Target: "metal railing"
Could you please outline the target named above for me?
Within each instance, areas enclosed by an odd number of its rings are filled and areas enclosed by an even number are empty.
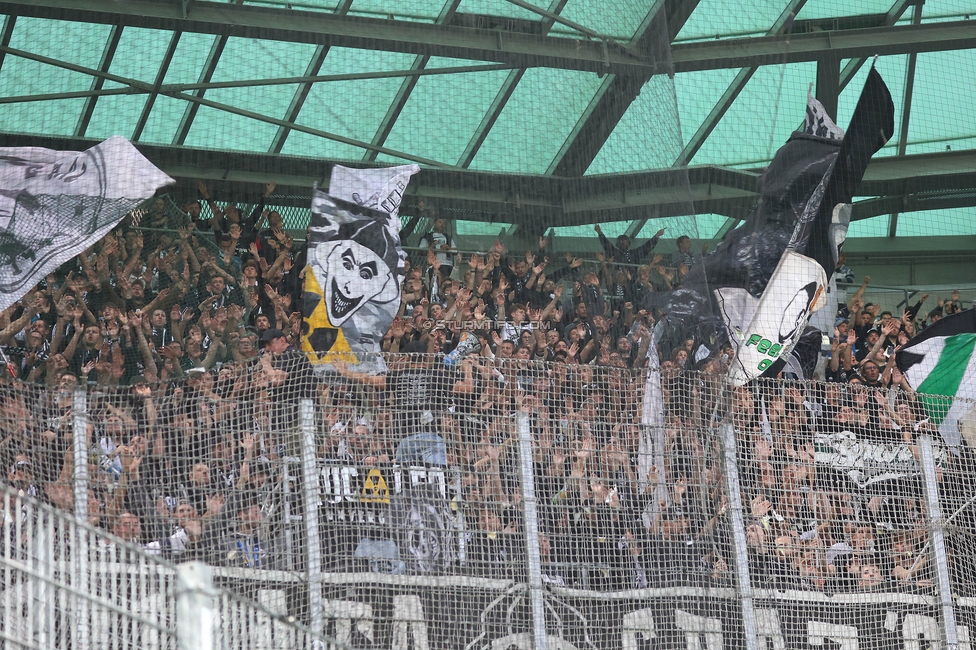
[[[217,648],[314,647],[319,644],[438,650],[452,648],[636,648],[640,639],[672,638],[674,647],[793,648],[832,642],[848,648],[917,648],[922,641],[966,649],[976,611],[973,455],[966,446],[950,450],[930,425],[856,425],[820,429],[802,401],[868,408],[862,394],[833,384],[766,381],[733,395],[707,374],[581,368],[558,371],[579,374],[589,393],[628,394],[642,410],[575,417],[546,417],[540,407],[499,408],[496,420],[463,433],[464,412],[437,409],[435,403],[403,404],[405,439],[379,425],[370,435],[398,446],[386,464],[349,457],[359,443],[349,439],[345,460],[324,458],[323,445],[338,429],[329,412],[393,408],[388,391],[336,397],[336,405],[306,398],[297,403],[298,454],[281,460],[287,510],[281,534],[287,562],[227,563],[220,546],[178,587],[178,567],[87,524],[90,414],[85,390],[75,391],[74,517],[9,488],[4,489],[0,634],[10,648],[174,648],[182,629],[207,629],[193,638]],[[544,392],[550,366],[502,361],[495,369],[527,393]],[[922,405],[895,390],[884,396],[896,421]],[[664,389],[660,407],[643,401],[642,391],[656,382]],[[180,597],[212,604],[212,615],[199,605],[180,610]],[[558,470],[563,449],[581,471]],[[662,463],[627,479],[624,466],[643,466]],[[460,462],[466,448],[485,455],[471,462]],[[628,417],[640,433],[627,444]],[[431,462],[417,462],[429,450]]]
[[[334,641],[313,633],[287,613],[288,590],[294,590],[296,580],[264,571],[247,576],[194,563],[177,566],[147,553],[145,549],[117,538],[6,485],[0,487],[2,518],[0,550],[0,636],[6,648],[85,650],[91,648],[157,650],[305,648],[336,646]],[[255,601],[242,597],[241,593],[254,593]]]

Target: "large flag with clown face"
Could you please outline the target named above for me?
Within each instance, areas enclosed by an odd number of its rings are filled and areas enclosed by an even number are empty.
[[[383,337],[399,308],[401,293],[397,270],[401,251],[397,219],[388,213],[336,198],[316,189],[313,193],[305,284],[303,349],[316,369],[325,369],[338,358],[365,371],[380,370],[379,361],[373,353],[380,352]]]

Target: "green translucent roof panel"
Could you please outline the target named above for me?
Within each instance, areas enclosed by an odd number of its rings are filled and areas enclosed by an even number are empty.
[[[848,238],[871,237],[887,237],[889,232],[890,215],[883,215],[867,219],[851,222],[848,232]]]
[[[970,0],[927,0],[923,6],[922,18],[924,22],[937,22],[949,20],[969,19],[975,13],[973,5]]]
[[[540,15],[504,0],[461,0],[457,10],[460,13],[499,16],[534,21],[540,20]],[[550,5],[547,0],[525,0],[530,4],[544,10],[549,9]]]
[[[662,239],[675,239],[679,236],[686,234],[693,238],[710,238],[706,231],[700,226],[708,222],[708,218],[716,215],[709,215],[699,223],[699,217],[691,215],[659,218],[649,220],[639,232],[635,239],[642,240],[651,238],[661,228],[667,229]],[[553,229],[557,237],[591,237],[595,240],[597,236],[592,225],[582,225],[578,226],[557,227]],[[601,223],[602,232],[610,239],[626,233],[632,222],[628,220],[623,221],[605,222]],[[723,224],[725,217],[719,217]]]
[[[653,5],[658,4],[651,0],[619,0],[610,4],[599,0],[568,0],[560,15],[565,18],[603,35],[611,37],[620,42],[627,42],[633,37]],[[552,29],[556,32],[568,29],[557,25]]]
[[[266,7],[288,8],[306,11],[325,11],[334,12],[338,3],[334,0],[302,0],[299,2],[292,2],[289,0],[237,0],[242,4]]]
[[[675,98],[675,84],[667,75],[654,75],[643,87],[640,93],[624,114],[598,154],[587,170],[586,174],[620,173],[670,167],[682,150],[681,124]]]
[[[239,38],[228,38],[213,76],[213,82],[303,76],[315,49],[315,45]],[[210,107],[201,107],[192,124],[185,145],[236,150],[267,151],[278,129],[276,125],[233,114]],[[236,88],[224,88],[208,90],[205,95],[206,99],[271,116],[284,116],[297,88],[297,84]]]
[[[392,15],[395,19],[408,20],[434,21],[444,7],[444,0],[395,0],[391,2],[387,0],[354,0],[350,7],[349,13],[355,15],[377,16],[386,17]]]
[[[559,150],[580,118],[600,84],[600,78],[596,74],[567,70],[534,68],[526,72],[471,165],[472,169],[526,173],[545,173]]]
[[[383,78],[379,79],[340,81],[314,84],[306,100],[297,122],[302,125],[362,141],[370,142],[400,87],[403,78]],[[323,75],[408,69],[415,59],[414,55],[332,47],[319,73]],[[292,130],[281,153],[344,160],[360,160],[366,149]]]
[[[116,52],[109,70],[112,74],[148,83],[154,82],[168,45],[172,37],[172,32],[128,27],[123,30]],[[86,135],[95,138],[107,138],[117,134],[130,137],[147,101],[147,94],[131,96],[105,96],[98,98]],[[103,88],[123,87],[121,83],[106,81]]]
[[[700,127],[718,100],[736,77],[739,69],[717,69],[676,74],[674,78],[682,132],[682,143],[688,143]]]
[[[899,214],[897,226],[897,236],[917,237],[922,236],[961,236],[976,235],[976,208],[972,207],[965,208],[923,211]]]
[[[198,81],[209,53],[216,38],[210,35],[191,33],[182,33],[173,57],[164,77],[164,84],[194,83]],[[157,96],[140,140],[145,142],[167,144],[172,142],[187,106],[185,101],[163,96]]]
[[[106,26],[19,17],[16,22],[10,41],[10,47],[27,51],[83,66],[97,69],[111,28]],[[11,96],[86,91],[92,87],[92,76],[7,54],[4,58],[0,78],[0,96]],[[85,99],[65,99],[39,102],[29,102],[4,105],[2,109],[2,128],[7,131],[69,136],[73,133],[84,105]]]
[[[638,238],[649,238],[655,235],[660,228],[667,228],[666,233],[662,237],[675,240],[678,236],[686,234],[694,239],[713,239],[728,220],[726,216],[713,214],[698,214],[693,216],[682,216],[659,219],[652,219],[647,222],[638,234]]]
[[[511,71],[501,70],[420,77],[386,141],[386,147],[451,164],[457,162],[495,98],[500,87]],[[479,62],[440,58],[434,57],[427,63],[427,69],[475,65]],[[393,161],[392,156],[380,155],[378,160]],[[432,129],[431,124],[437,124],[440,128]]]
[[[478,221],[460,220],[453,221],[455,234],[459,236],[475,236],[479,235],[496,236],[502,231],[510,228],[512,224],[500,222],[493,222],[491,223]]]
[[[935,52],[919,54],[917,60],[913,98],[909,125],[908,154],[944,151],[948,148],[955,150],[967,149],[976,147],[976,121],[973,116],[976,103],[976,88],[973,83],[973,72],[976,68],[976,50],[961,50],[952,52]]]
[[[767,0],[741,0],[732,7],[727,0],[702,0],[680,31],[676,40],[682,41],[721,37],[737,37],[764,34],[770,29],[785,7],[786,2],[771,2]]]
[[[806,20],[846,16],[887,13],[893,4],[893,0],[860,0],[853,2],[846,0],[808,0],[797,15],[797,20]],[[907,10],[910,14],[911,9]]]
[[[693,160],[693,164],[713,164],[749,167],[765,165],[789,136],[803,121],[809,84],[816,80],[816,64],[812,62],[760,67],[711,134]]]

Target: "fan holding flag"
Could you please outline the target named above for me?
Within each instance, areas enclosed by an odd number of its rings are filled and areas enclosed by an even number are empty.
[[[971,309],[941,319],[910,340],[896,355],[896,364],[913,388],[917,392],[931,422],[939,427],[940,433],[947,444],[954,446],[961,442],[959,422],[976,405],[976,310]],[[976,440],[970,440],[970,445],[976,447]]]

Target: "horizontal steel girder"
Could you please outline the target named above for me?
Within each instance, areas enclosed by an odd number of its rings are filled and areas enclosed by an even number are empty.
[[[386,19],[198,1],[192,5],[188,17],[184,20],[179,4],[168,0],[85,0],[0,0],[0,12],[14,15],[246,37],[403,52],[504,63],[516,67],[550,67],[639,76],[668,71],[668,63],[651,61],[619,44],[598,41]],[[920,52],[976,48],[976,20],[928,24],[853,29],[675,44],[672,48],[673,67],[676,72],[766,65],[817,60],[826,51],[841,59]]]
[[[5,0],[0,3],[0,12],[14,15],[190,32],[399,52],[504,63],[517,67],[546,67],[582,70],[604,74],[642,74],[655,71],[655,63],[612,42],[547,36],[391,19],[378,19],[326,13],[198,1],[191,5],[188,16],[184,20],[179,4],[168,0],[86,0],[82,3],[72,0]]]
[[[451,218],[490,222],[521,223],[543,223],[548,227],[709,213],[743,219],[758,198],[757,186],[760,170],[735,170],[711,165],[635,173],[577,178],[491,173],[466,170],[424,168],[407,189],[403,212],[409,216],[419,197]],[[274,204],[308,207],[314,183],[326,188],[334,161],[248,152],[224,152],[138,143],[137,147],[155,164],[179,182],[174,192],[184,198],[196,196],[196,180],[207,180],[216,199],[256,202],[268,180],[277,182]],[[855,204],[854,219],[863,219],[893,212],[976,205],[976,150],[875,158],[868,168],[858,194],[862,200]],[[0,133],[0,146],[37,146],[60,150],[83,150],[98,142],[91,139]]]

